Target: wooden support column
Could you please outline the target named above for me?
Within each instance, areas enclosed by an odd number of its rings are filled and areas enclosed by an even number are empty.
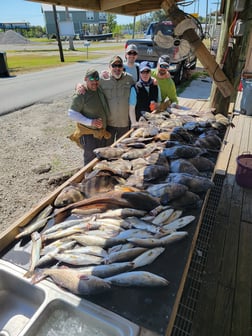
[[[184,32],[183,37],[185,39],[188,41],[194,50],[197,57],[200,61],[206,70],[217,86],[224,98],[231,96],[235,90],[229,80],[214,59],[208,50],[202,42],[197,34],[194,29],[189,29]],[[166,13],[168,17],[172,20],[175,26],[182,22],[186,17],[183,11],[179,10],[174,0],[164,0],[161,5],[161,6]]]

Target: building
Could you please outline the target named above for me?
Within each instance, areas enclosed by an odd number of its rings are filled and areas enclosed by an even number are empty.
[[[68,8],[61,6],[56,6],[56,13],[59,26],[64,23],[68,22],[72,22],[74,33],[74,35],[87,35],[100,34],[106,31],[107,19],[107,15],[106,13],[91,11],[93,10],[83,10],[75,8]],[[53,6],[45,4],[41,6],[41,7],[44,18],[45,24],[46,32],[48,36],[56,35],[56,27],[54,17]]]

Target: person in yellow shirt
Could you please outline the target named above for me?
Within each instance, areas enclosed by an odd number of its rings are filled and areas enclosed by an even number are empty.
[[[151,76],[155,78],[156,78],[158,86],[160,87],[161,93],[161,103],[167,102],[168,108],[168,100],[170,105],[172,102],[174,107],[176,107],[178,103],[176,88],[175,84],[170,74],[168,69],[169,69],[170,60],[169,56],[164,55],[160,57],[157,64],[157,68],[152,70],[151,72]]]

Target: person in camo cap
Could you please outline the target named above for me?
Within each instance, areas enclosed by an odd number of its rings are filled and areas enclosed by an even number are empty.
[[[100,80],[98,71],[90,67],[86,72],[84,79],[83,87],[85,91],[84,95],[77,92],[73,96],[68,113],[69,118],[77,123],[75,132],[68,138],[78,143],[77,144],[84,149],[84,165],[86,165],[96,157],[93,151],[96,148],[106,146],[106,141],[112,135],[106,130],[107,126],[107,120],[109,113],[109,106],[105,95],[99,84]]]

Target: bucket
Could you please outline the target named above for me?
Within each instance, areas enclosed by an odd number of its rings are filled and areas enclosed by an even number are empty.
[[[236,180],[237,184],[241,186],[242,187],[248,188],[252,188],[252,154],[243,154],[239,156],[238,156],[236,160],[237,160]]]

